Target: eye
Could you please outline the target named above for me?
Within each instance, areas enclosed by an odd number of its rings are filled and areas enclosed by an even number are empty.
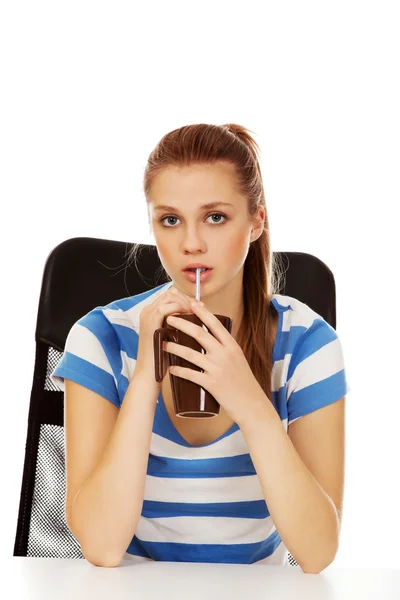
[[[216,216],[223,217],[225,220],[226,221],[218,222],[213,221],[216,225],[223,224],[230,218],[225,215],[226,214],[220,213],[213,213],[209,215],[209,217]],[[164,224],[164,221],[167,219],[176,219],[177,217],[170,215],[171,216],[166,216],[160,219],[160,221],[163,225],[164,227],[171,228],[173,227]]]

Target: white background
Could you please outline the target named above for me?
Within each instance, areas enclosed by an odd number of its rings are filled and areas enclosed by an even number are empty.
[[[314,253],[333,270],[337,288],[337,332],[342,342],[350,391],[347,399],[345,496],[342,535],[334,566],[400,567],[400,499],[398,481],[400,399],[397,383],[398,355],[398,223],[400,146],[399,35],[399,3],[386,1],[184,2],[38,1],[28,3],[15,0],[1,3],[0,15],[1,289],[1,400],[3,408],[1,423],[1,553],[13,554],[35,354],[34,334],[44,263],[53,248],[67,238],[82,236],[155,244],[149,232],[142,180],[147,157],[160,138],[171,129],[192,123],[239,123],[254,131],[262,152],[262,168],[274,250]]]

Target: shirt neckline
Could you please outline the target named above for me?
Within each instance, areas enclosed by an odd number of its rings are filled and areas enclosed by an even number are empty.
[[[215,440],[205,444],[199,445],[195,445],[191,444],[186,440],[183,437],[179,432],[173,423],[169,415],[164,402],[161,391],[160,391],[158,396],[159,404],[161,408],[163,415],[164,421],[167,425],[173,437],[172,441],[178,441],[180,444],[190,448],[205,448],[214,444],[231,434],[239,429],[238,423],[234,423],[229,430],[224,433]]]

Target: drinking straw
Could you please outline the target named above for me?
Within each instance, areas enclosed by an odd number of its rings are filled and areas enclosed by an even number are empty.
[[[200,278],[201,268],[196,268],[196,298],[199,302],[200,300]]]

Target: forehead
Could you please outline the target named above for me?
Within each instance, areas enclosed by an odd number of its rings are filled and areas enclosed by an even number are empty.
[[[224,163],[220,163],[211,165],[169,166],[164,168],[154,177],[149,194],[151,202],[155,203],[162,202],[166,204],[173,203],[175,199],[182,198],[182,202],[189,196],[194,202],[196,198],[204,200],[205,195],[211,203],[211,201],[228,201],[228,197],[232,199],[232,194],[238,194],[235,170],[233,165]]]

